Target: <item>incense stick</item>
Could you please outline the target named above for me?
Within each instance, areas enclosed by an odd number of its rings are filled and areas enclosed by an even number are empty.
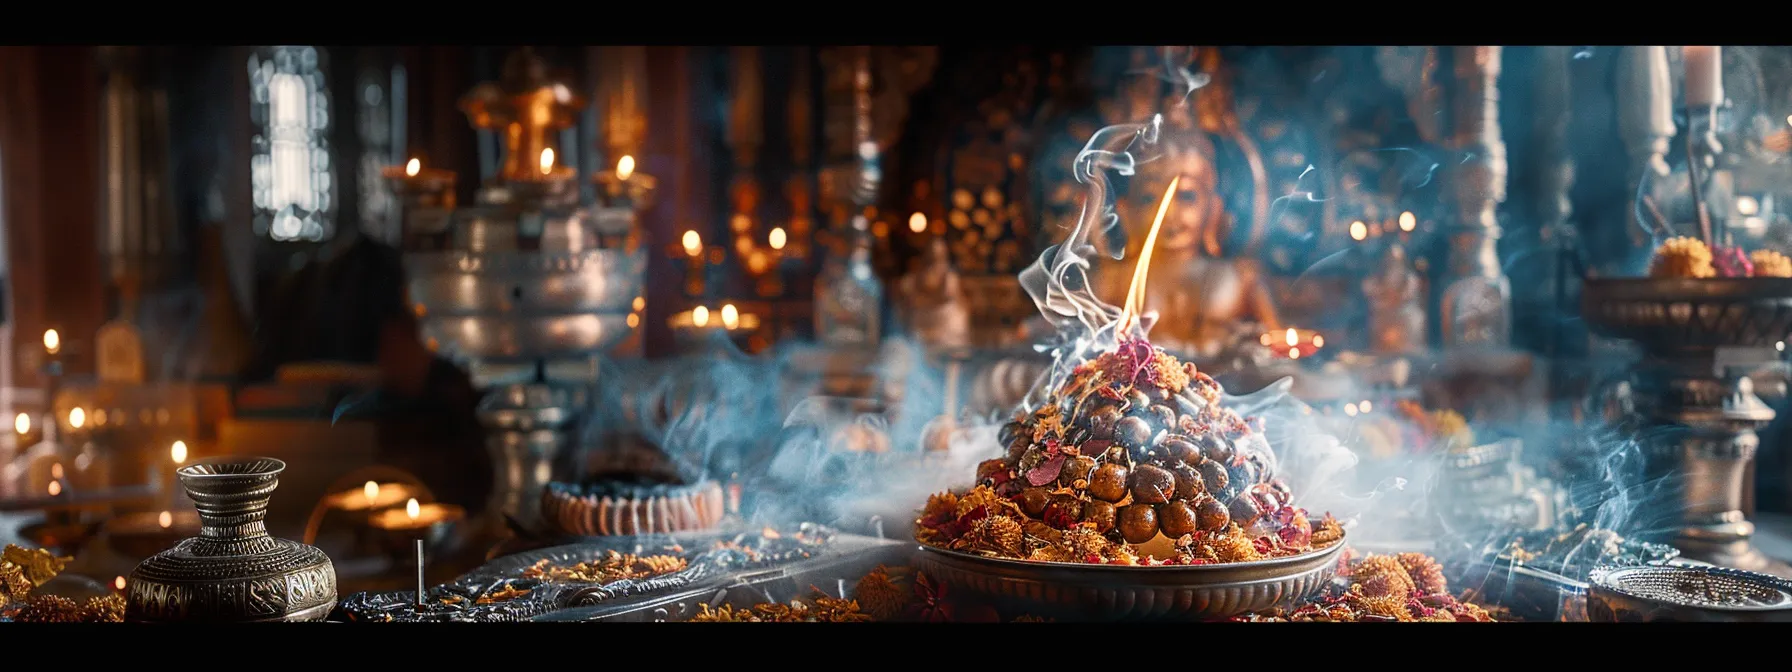
[[[417,567],[416,574],[417,583],[416,588],[416,602],[418,606],[424,605],[426,601],[425,592],[425,560],[424,541],[421,539],[415,540],[416,562]]]

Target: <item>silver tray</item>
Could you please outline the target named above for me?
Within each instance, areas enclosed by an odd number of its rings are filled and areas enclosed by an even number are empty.
[[[1345,542],[1339,541],[1324,549],[1294,556],[1251,562],[1190,566],[1164,566],[1148,567],[1044,563],[982,557],[923,545],[918,569],[951,588],[977,594],[1016,611],[1071,620],[1121,620],[1144,619],[1219,620],[1249,612],[1262,611],[1307,597],[1324,588],[1332,577]]]

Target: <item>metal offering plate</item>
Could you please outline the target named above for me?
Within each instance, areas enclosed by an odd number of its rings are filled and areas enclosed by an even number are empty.
[[[1588,597],[1589,620],[1604,622],[1693,621],[1737,621],[1792,622],[1792,581],[1769,575],[1728,568],[1701,566],[1647,566],[1594,570]]]
[[[1264,610],[1311,596],[1329,583],[1336,570],[1338,556],[1346,545],[1342,539],[1325,548],[1298,555],[1258,561],[1188,566],[1122,566],[1040,562],[984,557],[921,544],[920,570],[952,588],[979,594],[1021,613],[1033,613],[1071,620],[1118,620],[1151,619],[1221,620],[1244,613]]]

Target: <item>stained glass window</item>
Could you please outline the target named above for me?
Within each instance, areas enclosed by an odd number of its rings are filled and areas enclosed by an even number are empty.
[[[257,49],[248,62],[252,101],[251,111],[258,130],[253,142],[252,182],[255,210],[254,225],[256,233],[283,241],[301,240],[314,241],[327,239],[334,231],[334,193],[332,156],[326,138],[331,119],[323,72],[323,52],[312,46],[277,46]]]

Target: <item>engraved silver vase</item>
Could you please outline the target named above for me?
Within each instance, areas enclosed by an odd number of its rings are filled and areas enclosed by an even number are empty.
[[[200,534],[145,560],[130,574],[126,620],[136,622],[189,621],[230,622],[315,621],[324,619],[337,602],[337,586],[333,563],[322,551],[311,546],[269,536],[264,523],[267,507],[286,463],[271,458],[232,458],[201,462],[180,468],[177,473],[202,522]]]

